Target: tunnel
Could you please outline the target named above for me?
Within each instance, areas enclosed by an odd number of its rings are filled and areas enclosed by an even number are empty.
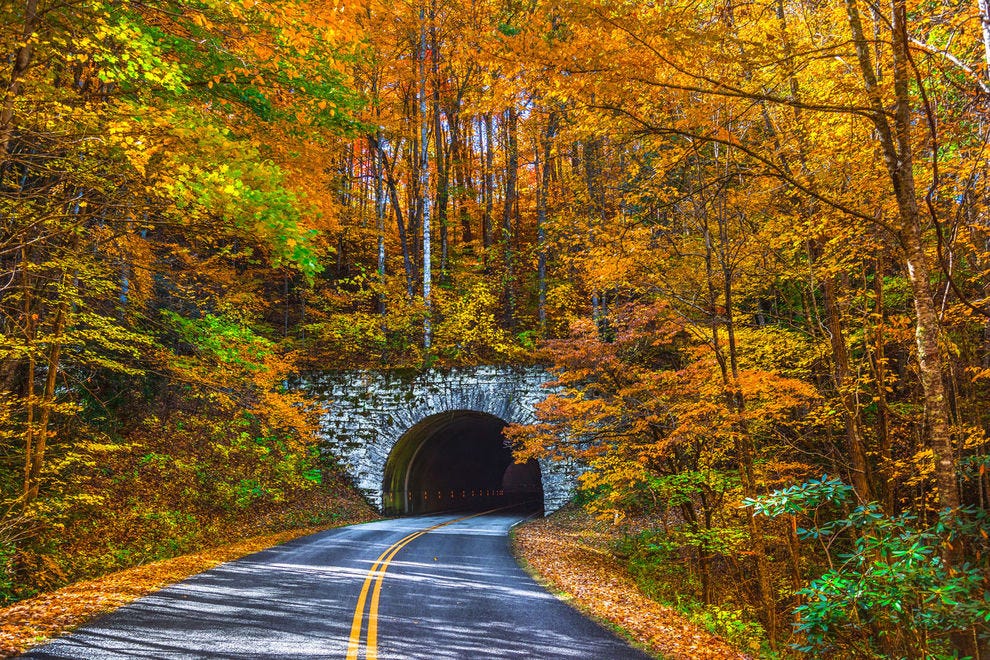
[[[391,515],[407,515],[443,511],[482,511],[505,506],[519,511],[538,512],[543,510],[543,490],[539,464],[531,459],[525,463],[514,463],[512,453],[501,433],[507,422],[492,415],[472,411],[456,410],[427,417],[407,430],[391,450],[385,466],[382,490],[382,512]]]

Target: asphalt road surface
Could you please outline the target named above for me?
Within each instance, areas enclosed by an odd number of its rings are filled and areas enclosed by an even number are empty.
[[[636,659],[648,657],[544,590],[517,566],[509,551],[507,531],[522,515],[435,514],[339,528],[305,537],[209,570],[125,606],[68,635],[30,651],[25,658],[273,658],[383,658],[543,658]]]

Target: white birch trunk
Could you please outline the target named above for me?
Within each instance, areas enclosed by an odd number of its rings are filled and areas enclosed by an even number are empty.
[[[425,6],[420,8],[420,50],[419,93],[420,145],[421,149],[420,156],[419,180],[422,210],[423,248],[423,298],[425,307],[424,324],[424,348],[428,350],[432,343],[431,264],[431,200],[429,190],[429,169],[427,95],[427,68],[426,63],[427,45],[426,14]]]

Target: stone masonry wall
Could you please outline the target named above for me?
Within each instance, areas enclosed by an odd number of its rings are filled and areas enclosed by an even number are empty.
[[[340,460],[358,488],[380,509],[385,464],[392,449],[406,431],[425,418],[443,412],[466,410],[490,414],[509,423],[530,423],[534,421],[534,406],[548,394],[542,386],[551,376],[541,367],[482,366],[419,372],[359,371],[332,371],[309,373],[301,377],[297,384],[328,406],[328,411],[321,419],[321,431],[329,451]],[[545,510],[549,513],[566,503],[574,493],[576,474],[574,466],[560,462],[540,461],[543,483]]]

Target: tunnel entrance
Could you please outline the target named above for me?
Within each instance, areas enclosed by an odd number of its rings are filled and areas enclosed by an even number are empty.
[[[524,464],[516,464],[502,434],[506,422],[490,414],[460,410],[447,412],[427,417],[409,429],[394,446],[386,462],[382,490],[383,512],[387,514],[416,514],[447,510],[464,510],[479,511],[511,504],[527,511],[541,511],[543,507],[543,490],[539,464],[533,459]]]

